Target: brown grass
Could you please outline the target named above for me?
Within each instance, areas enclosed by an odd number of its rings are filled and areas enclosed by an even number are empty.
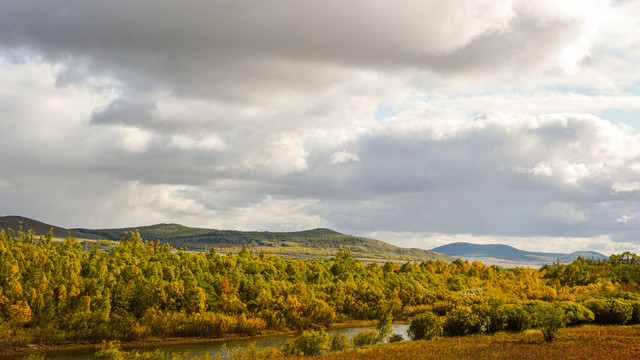
[[[478,335],[462,337],[440,338],[433,341],[418,341],[393,344],[384,344],[366,348],[337,353],[329,353],[317,359],[383,359],[387,360],[434,359],[537,359],[636,359],[640,358],[640,326],[584,326],[586,327],[563,329],[555,342],[549,343],[544,342],[540,331],[532,330],[521,334],[501,333],[493,335]],[[305,357],[296,357],[296,359],[305,359]]]

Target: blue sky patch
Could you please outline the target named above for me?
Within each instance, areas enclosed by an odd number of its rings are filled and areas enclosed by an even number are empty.
[[[384,104],[386,105],[380,105],[375,112],[374,116],[377,121],[381,121],[382,120],[396,115],[397,113],[396,109],[391,105],[390,105]]]

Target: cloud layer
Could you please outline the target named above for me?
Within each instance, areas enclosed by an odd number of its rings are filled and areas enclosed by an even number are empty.
[[[569,251],[586,248],[607,252],[640,251],[640,137],[640,34],[640,1],[402,1],[391,5],[382,1],[268,2],[193,1],[185,3],[166,1],[59,3],[0,1],[0,167],[0,213],[21,214],[65,226],[109,227],[171,222],[204,227],[262,230],[295,230],[322,226],[353,234],[375,235],[395,244],[430,248],[457,238],[479,242],[505,241],[529,250]]]

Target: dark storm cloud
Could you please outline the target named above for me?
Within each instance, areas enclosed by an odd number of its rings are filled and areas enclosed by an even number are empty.
[[[114,77],[135,91],[168,90],[181,97],[188,94],[213,95],[223,98],[259,100],[259,92],[288,89],[300,90],[329,85],[349,74],[333,67],[364,67],[385,69],[414,68],[448,72],[473,71],[481,73],[508,65],[528,68],[578,36],[582,25],[578,19],[557,16],[541,20],[529,7],[510,2],[466,1],[454,4],[447,1],[405,1],[390,8],[385,2],[343,1],[307,2],[289,1],[237,3],[226,1],[175,2],[171,1],[113,1],[106,3],[76,2],[5,1],[0,19],[0,45],[11,48],[26,47],[67,68],[59,74],[63,84],[82,75],[69,69],[89,68],[91,73]]]

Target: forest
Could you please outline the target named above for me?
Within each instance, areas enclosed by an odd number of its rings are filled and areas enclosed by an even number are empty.
[[[640,324],[640,260],[635,254],[625,253],[597,261],[581,258],[569,264],[554,263],[537,270],[526,268],[504,268],[460,260],[409,262],[399,265],[389,262],[382,265],[357,261],[346,246],[329,259],[287,259],[243,248],[238,254],[219,254],[212,250],[198,253],[175,249],[167,244],[143,241],[138,233],[129,231],[113,251],[85,250],[72,236],[61,242],[52,241],[52,234],[36,238],[31,231],[0,230],[0,350],[31,343],[56,344],[110,340],[130,341],[154,337],[219,337],[229,334],[255,335],[268,330],[321,330],[333,324],[357,320],[387,320],[426,321],[424,328],[436,324],[437,333],[453,336],[502,331],[518,332],[536,326],[545,328],[540,318],[560,312],[561,326],[585,324]]]

